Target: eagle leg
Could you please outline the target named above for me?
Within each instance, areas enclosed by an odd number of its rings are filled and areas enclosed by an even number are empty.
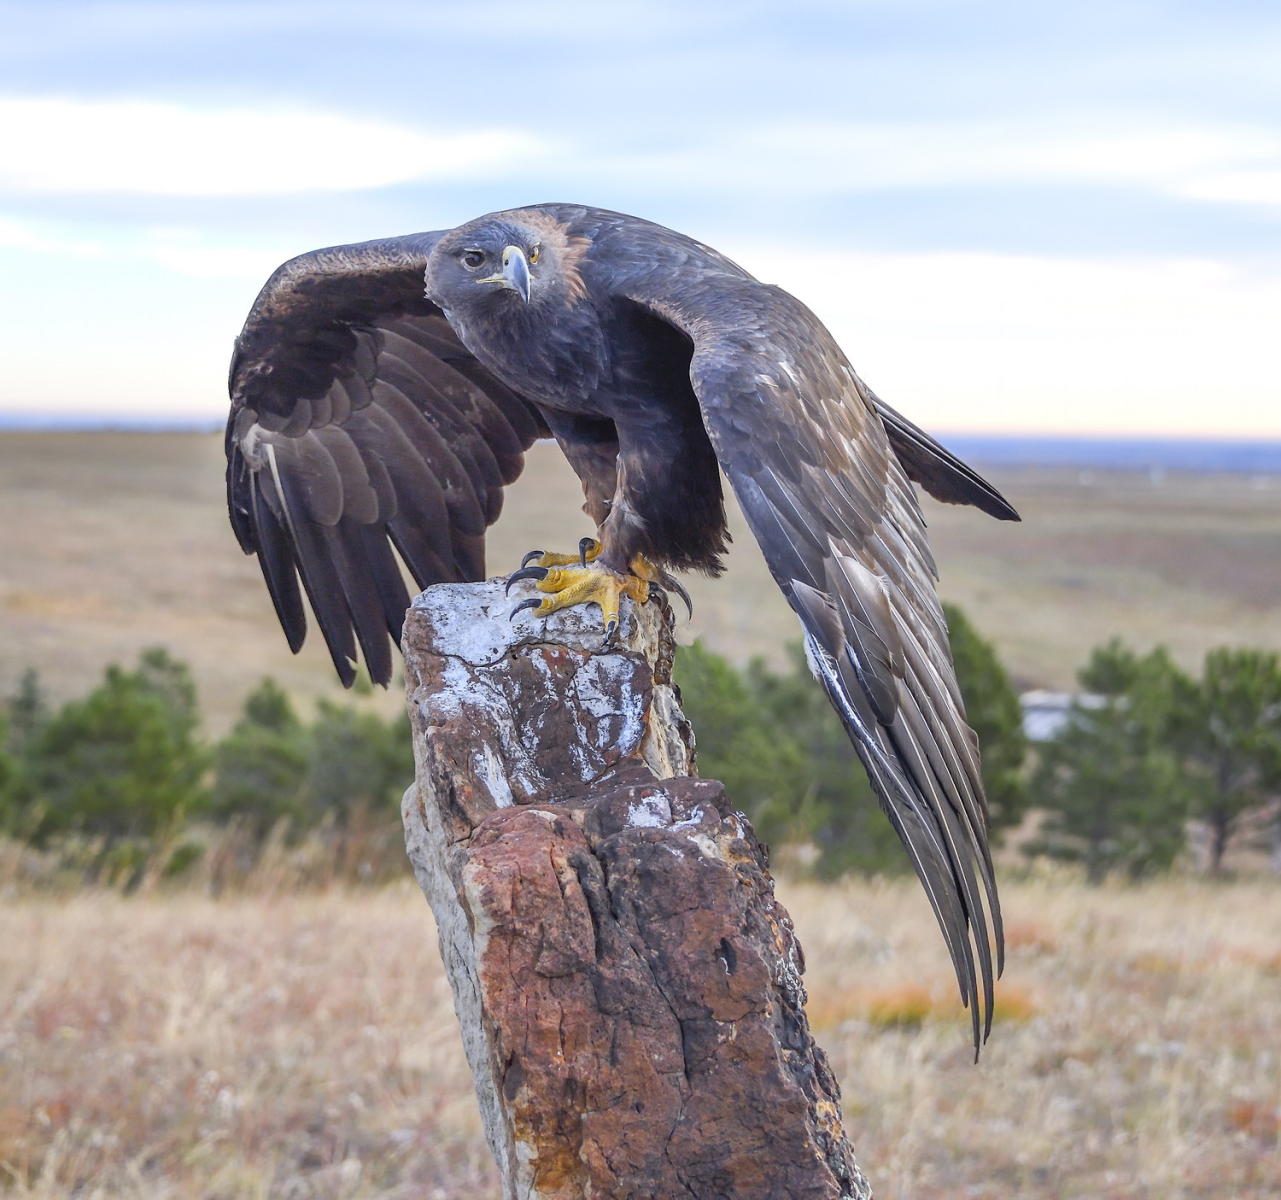
[[[621,597],[625,596],[642,605],[650,598],[650,576],[657,578],[657,570],[638,555],[633,561],[631,573],[619,573],[598,564],[545,567],[540,564],[528,566],[508,577],[507,589],[520,580],[535,580],[535,586],[544,596],[523,601],[512,610],[512,619],[521,611],[532,610],[541,616],[579,604],[594,603],[600,606],[606,637],[612,640],[618,632]]]

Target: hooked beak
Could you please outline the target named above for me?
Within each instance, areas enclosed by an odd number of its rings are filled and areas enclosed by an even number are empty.
[[[524,302],[528,303],[530,297],[531,275],[525,254],[519,247],[510,245],[503,250],[503,272],[475,281],[481,284],[495,284],[518,293]]]

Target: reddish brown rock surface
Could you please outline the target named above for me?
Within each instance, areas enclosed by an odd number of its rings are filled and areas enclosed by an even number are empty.
[[[511,1197],[825,1198],[870,1196],[841,1127],[838,1087],[805,1021],[801,954],[787,912],[775,901],[762,847],[717,782],[692,778],[692,736],[670,684],[672,637],[655,604],[627,610],[618,646],[606,648],[595,608],[507,623],[511,601],[494,583],[435,587],[416,600],[406,626],[405,648],[418,781],[406,794],[404,813],[410,858],[434,912],[489,1139]]]

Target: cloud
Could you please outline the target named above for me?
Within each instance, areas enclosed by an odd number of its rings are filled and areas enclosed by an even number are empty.
[[[1189,200],[1281,210],[1281,133],[1248,125],[1145,122],[1083,113],[1074,120],[861,122],[773,120],[731,131],[697,130],[683,143],[654,151],[612,141],[605,152],[511,128],[429,130],[309,108],[257,110],[195,107],[141,100],[90,100],[42,96],[0,96],[0,189],[15,194],[144,194],[169,197],[274,195],[375,189],[412,181],[473,183],[523,175],[535,164],[544,177],[576,178],[589,161],[594,178],[627,186],[672,178],[691,188],[750,189],[758,193],[827,195],[902,189],[936,191],[969,186],[1114,186]]]
[[[78,257],[99,256],[105,249],[100,243],[79,237],[67,237],[60,231],[48,229],[23,221],[0,215],[0,248],[16,250],[39,254],[69,255]]]
[[[1275,169],[1228,171],[1193,177],[1183,183],[1180,191],[1189,198],[1278,209],[1281,214],[1281,168]]]
[[[781,285],[814,309],[870,384],[891,403],[928,429],[1130,432],[1276,437],[1274,369],[1275,314],[1281,310],[1281,260],[1260,260],[1246,267],[1197,258],[1074,259],[995,253],[815,252],[809,244],[767,246],[713,235],[711,241],[763,280]],[[216,419],[226,404],[220,394],[227,349],[254,294],[274,266],[296,248],[217,242],[189,230],[153,229],[128,242],[85,253],[71,275],[28,255],[27,277],[10,271],[11,313],[3,317],[12,337],[2,406],[72,411],[95,405],[104,413],[195,415]],[[65,354],[66,328],[45,318],[71,277],[80,308],[93,316],[77,329],[77,354]],[[24,244],[42,240],[68,253],[84,251],[53,226],[19,233]],[[0,220],[0,241],[13,233],[15,223]]]
[[[109,264],[127,265],[133,273],[150,264],[173,273],[198,278],[240,280],[261,284],[279,264],[299,251],[291,240],[247,245],[244,240],[217,239],[191,229],[155,227],[127,233],[118,229],[94,230],[52,221],[34,222],[0,214],[0,250],[12,250],[32,255],[101,260]]]
[[[817,311],[871,387],[927,428],[1261,435],[1277,431],[1274,371],[1275,314],[1281,310],[1281,263],[1263,261],[1249,268],[1201,259],[1069,259],[1011,254],[945,253],[899,254],[798,252],[789,248],[756,249],[725,244],[720,247],[764,280],[788,289]]]
[[[825,193],[1026,184],[1117,185],[1182,197],[1238,204],[1281,204],[1281,133],[1251,126],[1195,124],[1177,125],[1082,117],[1070,125],[1051,122],[957,122],[847,123],[818,121],[765,123],[710,144],[617,159],[610,168],[641,178],[664,172],[704,186],[731,180],[740,186],[780,193]]]
[[[1132,432],[1277,436],[1274,370],[1275,314],[1281,310],[1281,256],[1259,256],[1240,264],[1193,257],[1074,258],[1010,253],[819,251],[808,231],[793,244],[770,243],[709,228],[707,239],[766,282],[778,283],[815,310],[868,381],[890,402],[930,429]],[[0,214],[0,247],[5,247],[11,312],[0,314],[12,341],[0,406],[78,410],[95,403],[105,412],[218,415],[223,358],[254,294],[277,264],[304,247],[274,238],[219,235],[193,228],[151,227],[128,233],[106,226],[85,227],[47,220],[37,223]],[[77,326],[77,354],[64,354],[66,326],[46,320],[51,305],[63,303],[71,285],[85,319]]]
[[[176,273],[199,278],[225,278],[264,282],[275,268],[294,254],[296,248],[273,250],[258,250],[242,248],[223,248],[190,244],[162,243],[144,247],[141,253],[152,262]]]
[[[444,180],[501,177],[547,147],[538,139],[514,129],[431,132],[310,109],[200,109],[150,101],[110,100],[92,101],[56,97],[0,96],[0,188],[19,193],[143,193],[166,196],[252,196],[376,188],[411,180]]]

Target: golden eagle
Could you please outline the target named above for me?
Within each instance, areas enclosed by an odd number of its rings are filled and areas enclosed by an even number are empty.
[[[237,340],[231,368],[227,485],[231,523],[245,553],[255,553],[291,649],[305,639],[304,590],[339,675],[349,686],[359,646],[373,680],[386,684],[409,599],[395,549],[419,585],[484,578],[483,539],[534,440],[554,436],[581,480],[596,534],[575,553],[530,555],[513,579],[534,579],[541,596],[517,606],[545,612],[573,603],[600,603],[608,629],[616,622],[620,594],[643,602],[652,586],[672,586],[671,570],[719,571],[727,536],[720,473],[726,474],[775,580],[801,621],[811,668],[838,712],[930,899],[972,1016],[976,1049],[991,1027],[993,976],[1004,959],[1001,917],[988,843],[978,750],[956,682],[922,517],[910,480],[945,502],[969,503],[1002,520],[1018,516],[992,486],[871,393],[816,316],[788,293],[760,282],[706,244],[644,220],[580,205],[544,204],[483,216],[457,228],[317,250],[284,263],[262,289]]]

